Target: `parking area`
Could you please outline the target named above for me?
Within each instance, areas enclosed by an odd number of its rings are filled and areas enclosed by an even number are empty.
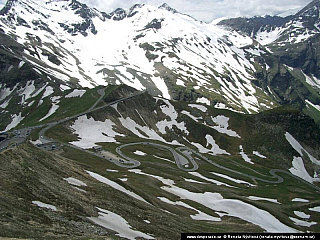
[[[51,143],[41,144],[40,143],[36,144],[37,147],[44,150],[49,151],[59,150],[61,149],[63,145],[62,145],[58,143]]]

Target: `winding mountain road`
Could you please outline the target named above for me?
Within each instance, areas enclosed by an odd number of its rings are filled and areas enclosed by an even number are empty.
[[[192,149],[185,147],[177,147],[176,149],[160,144],[149,142],[138,142],[125,144],[118,147],[116,149],[117,154],[123,158],[117,158],[107,157],[101,153],[96,153],[68,143],[63,143],[45,136],[46,132],[53,127],[61,123],[74,119],[92,112],[97,111],[115,104],[132,98],[145,93],[145,91],[135,93],[127,97],[108,103],[103,106],[96,108],[97,104],[102,100],[105,95],[105,88],[97,90],[100,96],[93,106],[83,112],[64,119],[46,124],[37,125],[35,128],[44,127],[39,133],[39,140],[44,144],[54,142],[58,142],[63,145],[79,150],[109,161],[118,166],[125,168],[135,168],[140,166],[141,164],[138,160],[131,158],[124,154],[121,150],[125,147],[139,145],[146,145],[151,146],[169,151],[173,156],[177,166],[181,170],[190,172],[198,170],[198,165],[192,155],[192,153],[218,168],[225,170],[229,172],[253,179],[254,180],[266,183],[275,184],[283,183],[284,179],[276,173],[283,173],[301,181],[311,187],[320,192],[320,188],[290,173],[290,172],[278,169],[271,169],[269,172],[272,178],[276,180],[268,180],[231,169],[221,165],[211,160]],[[19,129],[24,134],[19,136],[15,136],[17,139],[19,144],[24,143],[27,137],[26,132],[29,132],[31,128]],[[8,145],[17,142],[12,138],[2,142],[2,148],[0,150],[7,149]],[[4,147],[5,143],[7,147]]]
[[[108,103],[103,106],[96,108],[94,108],[103,98],[105,95],[105,88],[103,89],[99,89],[104,91],[98,91],[101,96],[95,103],[91,108],[83,112],[66,118],[58,121],[52,122],[47,124],[47,127],[43,128],[39,133],[40,141],[42,141],[44,143],[52,142],[56,142],[56,140],[46,137],[45,134],[48,130],[57,125],[77,118],[84,115],[103,109],[119,102],[121,102],[132,98],[142,94],[146,92],[147,91],[140,91],[131,95],[127,97],[116,100],[112,102]]]
[[[126,144],[119,146],[116,150],[119,155],[123,158],[127,159],[129,161],[137,161],[137,160],[130,158],[123,153],[121,149],[125,147],[137,145],[144,145],[153,146],[159,148],[165,149],[171,152],[179,169],[186,171],[194,171],[198,169],[198,166],[191,154],[192,153],[196,155],[214,166],[232,173],[236,174],[253,179],[254,180],[266,183],[274,184],[278,184],[284,182],[284,179],[276,173],[283,173],[301,181],[305,184],[311,187],[320,192],[320,188],[308,182],[303,179],[296,176],[287,171],[278,169],[271,169],[269,172],[272,178],[275,178],[275,180],[268,180],[258,177],[257,177],[228,168],[217,163],[211,160],[199,153],[187,147],[179,147],[175,149],[164,145],[147,142],[138,142]],[[186,156],[190,162],[189,165],[190,167],[190,164],[194,167],[190,168],[186,168],[185,165],[181,165],[181,159],[182,155]],[[178,151],[181,155],[177,153]]]

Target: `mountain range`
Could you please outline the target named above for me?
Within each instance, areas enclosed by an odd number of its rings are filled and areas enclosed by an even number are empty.
[[[8,0],[0,15],[0,237],[30,239],[88,239],[179,239],[181,232],[320,232],[320,184],[320,74],[318,64],[320,28],[319,17],[320,0],[314,1],[295,14],[286,17],[272,16],[226,19],[219,22],[205,23],[172,8],[165,3],[158,7],[138,3],[127,10],[119,8],[108,14],[76,1]]]

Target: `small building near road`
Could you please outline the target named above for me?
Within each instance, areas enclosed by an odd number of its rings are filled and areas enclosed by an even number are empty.
[[[94,145],[93,150],[97,152],[102,151],[102,146],[95,146]]]
[[[0,141],[2,141],[8,138],[8,133],[7,132],[3,132],[1,133],[0,134]]]

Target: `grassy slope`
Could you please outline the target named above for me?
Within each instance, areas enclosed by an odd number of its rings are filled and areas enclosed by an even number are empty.
[[[86,188],[94,198],[91,207],[98,206],[116,212],[127,219],[130,224],[137,227],[144,232],[154,233],[158,239],[178,239],[180,232],[230,232],[234,231],[257,232],[262,230],[237,218],[223,217],[222,223],[202,222],[194,221],[188,216],[196,212],[180,206],[175,206],[161,202],[157,197],[165,197],[173,201],[179,201],[177,197],[161,189],[162,183],[156,179],[131,173],[104,160],[71,148],[65,147],[56,153],[82,170],[82,174],[88,181],[88,177],[82,169],[89,169],[99,173],[138,194],[156,207],[141,206],[120,193],[105,186],[95,183],[94,187],[90,186]],[[236,131],[242,138],[240,139],[227,136],[181,115],[178,120],[185,121],[192,136],[187,136],[189,141],[200,142],[206,147],[203,137],[208,133],[212,135],[220,147],[230,152],[231,156],[206,156],[217,163],[242,172],[267,179],[271,179],[268,172],[271,168],[281,168],[286,169],[291,165],[293,150],[284,138],[285,131],[289,131],[302,143],[306,143],[314,148],[318,146],[318,140],[311,141],[307,138],[315,138],[310,132],[316,132],[311,122],[297,111],[292,109],[284,108],[275,109],[258,115],[247,116],[224,110],[209,108],[208,113],[199,113],[202,117],[224,115],[230,117],[229,128]],[[219,192],[226,198],[237,199],[251,204],[268,211],[284,223],[305,232],[306,228],[296,227],[288,217],[296,217],[292,211],[302,211],[313,216],[309,221],[318,221],[320,213],[310,212],[308,208],[320,205],[319,195],[311,188],[299,181],[289,176],[281,174],[285,181],[281,184],[268,184],[261,182],[256,182],[249,178],[232,174],[226,170],[220,169],[202,160],[198,160],[199,168],[198,172],[207,177],[239,187],[235,188],[230,188],[213,184],[201,184],[185,182],[184,178],[207,182],[178,169],[176,165],[153,157],[155,155],[174,160],[168,151],[139,145],[125,148],[123,152],[141,162],[140,169],[144,172],[174,180],[176,185],[193,192]],[[161,111],[155,107],[147,96],[143,95],[124,104],[118,104],[119,111],[126,111],[126,115],[134,114],[133,110],[138,109],[139,112],[150,125],[154,120],[150,114],[154,110]],[[51,132],[52,136],[64,141],[76,140],[75,136],[68,132],[68,123],[64,126],[58,126]],[[213,176],[210,172],[220,173],[255,184],[255,187],[247,187],[219,177]],[[105,110],[91,116],[100,120],[111,116],[114,122],[118,114],[109,107]],[[135,137],[127,132],[127,136],[123,138],[118,136],[117,140],[122,143],[148,141]],[[250,201],[247,196],[255,196],[278,199],[281,205],[264,201]],[[254,160],[254,165],[246,163],[239,154],[239,144],[244,146],[245,152]],[[216,216],[213,211],[195,202],[183,200],[188,204],[208,214]],[[174,105],[178,112],[185,109],[195,114],[185,103],[175,102]],[[104,149],[115,153],[115,148],[119,145],[114,143],[101,143]],[[295,203],[290,200],[297,197],[310,199],[310,203]],[[268,157],[268,159],[261,159],[251,154],[254,149]],[[40,154],[34,148],[29,146],[27,151],[30,157]],[[307,229],[313,232],[320,232],[319,224]],[[135,149],[145,152],[147,156],[138,156],[134,153]],[[172,215],[159,210],[159,207],[178,215]],[[176,130],[171,132],[169,138],[175,135],[180,135]],[[151,221],[150,225],[142,224],[144,219]],[[114,169],[120,172],[106,172],[105,169]],[[122,182],[119,178],[127,178],[127,182]],[[37,182],[30,181],[30,187]],[[58,171],[67,171],[65,168]],[[112,97],[118,95],[113,93]],[[27,172],[31,169],[27,168]],[[71,211],[71,215],[75,213]]]
[[[246,231],[259,231],[259,228],[235,219],[231,219],[223,223],[216,223],[193,221],[186,212],[195,213],[182,207],[176,207],[165,204],[154,198],[155,190],[159,185],[159,181],[151,180],[146,183],[146,176],[137,176],[122,169],[117,173],[104,172],[105,168],[115,169],[115,167],[98,159],[72,149],[64,149],[57,153],[63,155],[63,157],[36,149],[33,145],[26,144],[0,154],[1,164],[1,184],[0,188],[1,194],[0,236],[7,237],[35,238],[40,237],[61,238],[65,239],[78,237],[83,238],[114,236],[112,232],[90,223],[85,217],[97,215],[96,206],[107,209],[120,215],[126,219],[130,225],[145,233],[153,233],[157,239],[178,239],[181,232],[211,232],[238,231],[242,229]],[[129,197],[122,193],[92,179],[84,170],[91,170],[99,173],[135,192],[151,202],[154,206],[144,204]],[[85,182],[87,186],[82,188],[88,193],[79,192],[62,179],[71,176]],[[39,208],[30,203],[36,200],[51,204],[57,207],[59,211],[55,212]],[[125,174],[129,178],[128,183],[117,180],[118,176],[123,178]],[[162,207],[179,215],[174,215],[161,211],[158,207]],[[143,220],[150,220],[151,224],[146,224]]]

